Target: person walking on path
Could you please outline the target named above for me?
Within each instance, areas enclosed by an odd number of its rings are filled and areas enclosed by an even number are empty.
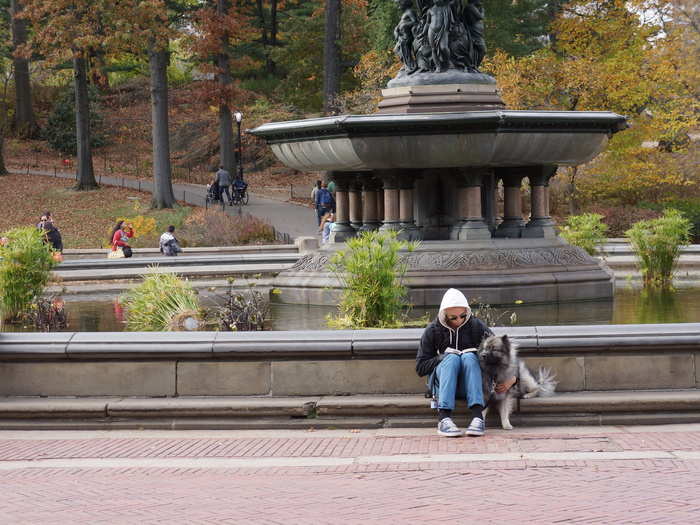
[[[221,199],[223,200],[225,192],[229,204],[232,204],[232,200],[229,188],[231,184],[231,177],[229,172],[221,165],[216,173],[216,180],[219,186],[219,191]]]
[[[335,202],[332,195],[327,188],[327,183],[323,182],[320,189],[319,188],[316,194],[316,207],[318,224],[320,227],[322,216],[335,210]]]
[[[317,180],[311,192],[311,202],[315,209],[316,206],[316,196],[322,185],[322,181],[321,180]]]
[[[467,436],[482,436],[486,430],[482,414],[484,407],[484,403],[481,370],[477,350],[483,339],[493,334],[483,321],[473,316],[466,297],[458,290],[451,288],[446,291],[442,299],[437,318],[427,326],[422,335],[416,359],[416,370],[419,376],[429,376],[428,382],[434,398],[437,397],[438,420],[437,433],[442,436],[453,437],[463,436],[464,432],[454,422],[451,416],[456,404],[457,397],[467,400],[467,405],[471,413],[471,420],[466,431]],[[505,392],[513,384],[503,385],[499,384],[495,386],[497,392]]]
[[[163,255],[168,256],[177,256],[178,253],[182,251],[182,250],[175,236],[174,237],[175,226],[171,225],[167,227],[167,231],[162,234],[159,241],[160,251]]]
[[[131,224],[125,224],[125,221],[120,220],[113,229],[111,240],[112,252],[116,252],[120,249],[122,250],[124,257],[131,257],[132,251],[128,240],[133,237],[134,231]]]

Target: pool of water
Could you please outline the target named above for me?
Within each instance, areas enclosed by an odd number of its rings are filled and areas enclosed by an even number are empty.
[[[572,324],[634,324],[700,322],[700,288],[681,289],[673,292],[653,292],[636,289],[622,288],[616,290],[613,301],[593,301],[557,304],[523,304],[494,308],[491,316],[502,320],[496,324],[510,325],[511,314],[516,313],[513,325],[522,326]],[[96,301],[66,301],[69,324],[65,331],[123,331],[123,311],[114,299]],[[318,306],[273,304],[271,308],[271,329],[276,330],[327,330],[326,315],[335,313],[333,307]],[[433,317],[438,312],[437,307],[414,309],[409,316],[416,319],[426,315]],[[25,331],[34,329],[13,325],[5,325],[4,331]]]

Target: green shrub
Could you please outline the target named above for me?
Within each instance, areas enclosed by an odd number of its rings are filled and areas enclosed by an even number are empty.
[[[77,155],[75,104],[75,97],[74,88],[71,86],[60,95],[53,108],[43,132],[44,138],[48,141],[52,148],[66,155]],[[102,119],[97,110],[96,100],[98,96],[96,88],[89,86],[91,143],[92,147],[101,147],[106,143],[102,131]]]
[[[197,292],[191,287],[189,283],[172,273],[155,273],[144,276],[144,282],[123,295],[121,300],[126,312],[126,329],[132,331],[180,331],[186,329],[192,329],[187,321],[194,319],[197,328],[201,326],[202,312]]]
[[[407,289],[402,283],[407,267],[401,259],[400,250],[413,251],[418,244],[398,240],[396,232],[375,232],[362,233],[346,242],[346,249],[338,251],[331,259],[329,267],[337,276],[344,288],[339,306],[339,316],[335,318],[328,317],[329,325],[338,328],[383,328],[401,325],[401,318],[407,306]]]
[[[561,230],[560,234],[566,241],[575,246],[581,247],[590,255],[594,255],[598,245],[604,242],[607,229],[607,225],[602,222],[603,216],[599,214],[591,213],[569,216]]]
[[[674,268],[680,254],[680,247],[689,243],[691,224],[678,210],[670,209],[664,211],[664,215],[660,218],[637,222],[626,233],[630,240],[637,257],[645,286],[670,287]]]
[[[0,313],[0,321],[13,319],[28,312],[34,302],[42,293],[45,286],[49,279],[51,270],[56,264],[52,257],[51,247],[43,242],[43,236],[41,231],[34,227],[25,227],[11,230],[0,235],[7,238],[7,243],[0,246]]]

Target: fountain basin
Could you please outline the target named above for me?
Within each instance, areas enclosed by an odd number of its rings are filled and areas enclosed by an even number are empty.
[[[248,132],[266,140],[278,159],[289,167],[303,171],[333,170],[348,171],[366,171],[386,169],[417,169],[463,167],[497,167],[551,165],[577,165],[589,161],[602,151],[611,135],[627,126],[624,116],[609,112],[518,111],[493,110],[448,113],[349,115],[264,124]]]

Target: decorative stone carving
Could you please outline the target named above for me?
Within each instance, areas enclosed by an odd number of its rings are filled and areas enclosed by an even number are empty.
[[[415,252],[402,256],[402,261],[407,264],[407,271],[473,271],[506,270],[552,266],[597,265],[597,260],[590,256],[582,249],[570,246],[524,249],[500,249],[465,251]],[[294,272],[315,272],[328,271],[327,266],[329,259],[328,254],[307,254],[288,270]]]

